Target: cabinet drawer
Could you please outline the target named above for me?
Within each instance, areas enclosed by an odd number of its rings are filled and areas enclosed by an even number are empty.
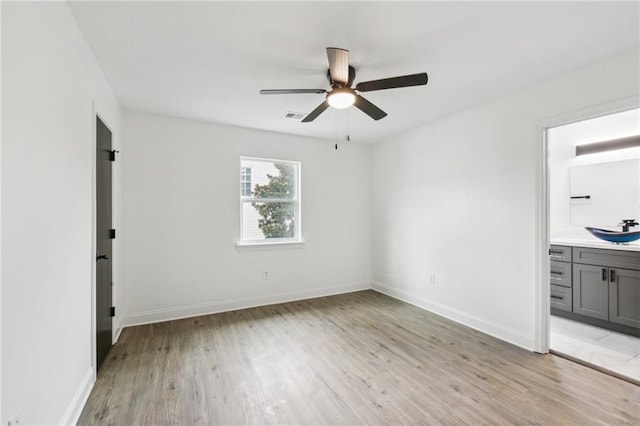
[[[571,263],[561,262],[556,261],[552,260],[550,263],[550,284],[568,287],[572,287],[572,267]]]
[[[550,287],[550,308],[555,309],[571,312],[572,310],[572,292],[571,288],[561,286],[553,285],[553,283]]]
[[[573,259],[574,263],[585,264],[618,268],[623,268],[635,270],[640,270],[640,252],[623,251],[615,250],[599,249],[578,247],[574,247]]]
[[[572,248],[568,246],[551,245],[549,251],[550,259],[555,261],[568,262],[572,262]]]

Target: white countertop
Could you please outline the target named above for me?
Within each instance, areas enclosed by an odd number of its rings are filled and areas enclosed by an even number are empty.
[[[581,237],[550,237],[550,243],[554,245],[558,245],[582,247],[626,251],[633,251],[640,252],[640,240],[635,241],[630,243],[620,244],[613,243],[597,239],[596,237],[584,236],[586,237],[579,236]]]

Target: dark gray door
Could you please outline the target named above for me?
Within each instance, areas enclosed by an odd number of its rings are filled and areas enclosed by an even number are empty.
[[[579,314],[601,319],[608,320],[608,310],[609,306],[608,301],[608,268],[589,265],[573,264],[573,312]]]
[[[112,317],[111,313],[112,301],[112,168],[112,133],[100,119],[96,117],[97,122],[96,153],[96,195],[97,201],[96,236],[97,242],[96,255],[96,338],[97,368],[100,368],[112,345]]]
[[[634,327],[640,328],[640,271],[612,268],[610,272],[609,301],[609,320],[618,323]]]

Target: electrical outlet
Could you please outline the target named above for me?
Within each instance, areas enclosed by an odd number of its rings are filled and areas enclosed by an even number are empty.
[[[434,285],[436,284],[436,276],[435,274],[431,274],[430,276],[429,274],[429,284]]]
[[[14,414],[13,416],[9,418],[7,426],[19,426],[21,423],[19,414]]]
[[[268,280],[269,278],[269,271],[267,270],[263,270],[262,279],[264,280]]]

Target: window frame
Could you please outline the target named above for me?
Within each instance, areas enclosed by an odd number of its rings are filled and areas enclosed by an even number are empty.
[[[301,162],[297,161],[280,159],[240,156],[240,168],[239,213],[240,220],[239,223],[239,240],[236,245],[239,248],[244,247],[275,246],[303,244],[302,235],[301,200]],[[262,162],[271,164],[282,163],[295,167],[295,186],[296,190],[293,197],[284,199],[276,198],[256,198],[251,195],[244,197],[242,187],[243,169],[250,168],[243,164],[244,161]],[[249,239],[244,236],[244,205],[251,202],[272,203],[289,203],[293,204],[295,223],[293,237],[254,239]],[[254,180],[250,179],[252,184],[251,189],[253,189]]]

